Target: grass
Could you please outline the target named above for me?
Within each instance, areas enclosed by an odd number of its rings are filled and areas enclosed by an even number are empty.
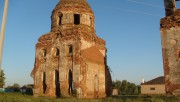
[[[132,97],[130,96],[124,96],[112,97],[101,99],[85,99],[69,98],[56,98],[40,97],[35,97],[28,95],[24,95],[20,93],[0,93],[0,102],[180,102],[180,97],[174,97],[158,96],[146,96],[140,97],[142,96],[135,96],[137,97],[133,96]]]

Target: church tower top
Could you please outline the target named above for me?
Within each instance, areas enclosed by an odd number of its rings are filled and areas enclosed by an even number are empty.
[[[80,25],[80,26],[84,25],[83,26],[89,27],[94,29],[94,15],[93,11],[89,5],[86,0],[60,0],[59,2],[54,9],[52,13],[51,20],[52,18],[51,30],[59,28],[63,28],[63,29],[76,27]]]
[[[58,11],[65,12],[69,12],[80,13],[93,14],[93,12],[91,8],[87,2],[86,0],[60,0],[58,4],[56,6],[54,10],[54,12]]]

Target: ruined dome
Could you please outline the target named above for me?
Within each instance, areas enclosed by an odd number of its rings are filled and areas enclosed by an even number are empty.
[[[86,0],[60,0],[59,2],[54,9],[52,13],[51,20],[52,18],[52,22],[51,29],[58,28],[60,27],[67,28],[67,26],[71,28],[75,26],[76,25],[83,25],[88,26],[94,29],[94,14],[91,8],[87,2]]]
[[[58,11],[63,12],[67,12],[82,13],[86,13],[93,14],[93,12],[91,8],[87,2],[85,1],[87,0],[60,0],[60,1],[56,6],[54,10],[54,12]]]

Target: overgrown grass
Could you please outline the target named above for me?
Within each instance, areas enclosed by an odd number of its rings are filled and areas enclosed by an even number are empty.
[[[68,98],[56,98],[40,97],[35,97],[27,95],[24,95],[20,93],[0,93],[0,102],[180,102],[180,97],[174,97],[158,96],[142,96],[144,97],[140,96],[124,96],[112,97],[101,99],[84,99]]]

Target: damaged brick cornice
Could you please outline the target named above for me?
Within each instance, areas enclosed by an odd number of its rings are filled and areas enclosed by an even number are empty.
[[[81,28],[80,26],[79,28],[67,29],[68,30],[53,31],[44,35],[43,35],[37,40],[41,43],[42,42],[48,41],[52,41],[53,39],[57,40],[56,39],[64,40],[63,39],[67,40],[68,39],[73,39],[79,37],[81,37],[88,41],[95,42],[96,44],[105,45],[106,43],[104,40],[97,36],[94,32],[94,30],[85,28],[83,27]]]
[[[180,27],[180,16],[172,15],[173,16],[168,16],[164,18],[163,17],[160,21],[160,25],[161,29],[169,29],[173,27]]]

